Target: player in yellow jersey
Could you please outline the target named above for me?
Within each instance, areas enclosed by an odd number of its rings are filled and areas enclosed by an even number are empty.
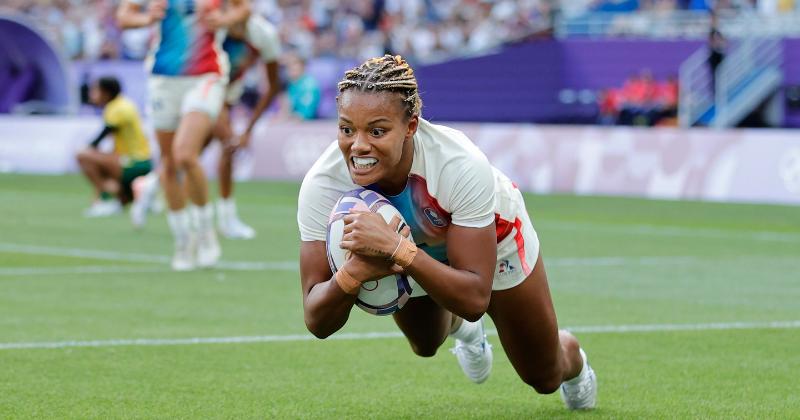
[[[82,171],[94,188],[96,196],[93,204],[85,212],[86,217],[101,217],[108,216],[121,212],[122,206],[133,200],[132,183],[134,179],[150,172],[152,168],[151,153],[148,141],[142,129],[138,112],[135,104],[122,95],[119,81],[112,77],[101,77],[90,87],[90,101],[97,106],[104,107],[103,116],[104,128],[88,147],[78,153],[77,159]],[[101,152],[98,147],[102,140],[110,133],[114,140],[113,152]]]

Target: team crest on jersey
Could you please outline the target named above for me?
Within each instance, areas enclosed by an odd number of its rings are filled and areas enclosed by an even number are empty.
[[[423,212],[428,219],[434,226],[439,227],[443,227],[447,226],[446,220],[441,217],[433,208],[427,207],[423,209]]]
[[[501,274],[509,274],[516,269],[515,268],[515,267],[511,265],[510,261],[506,259],[502,260],[500,260],[498,267],[498,273]]]

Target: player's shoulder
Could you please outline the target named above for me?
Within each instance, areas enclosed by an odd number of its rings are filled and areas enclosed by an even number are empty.
[[[437,166],[462,166],[466,169],[474,165],[489,165],[488,160],[483,153],[462,131],[443,125],[433,123],[421,118],[417,131],[417,137],[425,156],[426,163],[430,163]]]
[[[130,102],[123,95],[119,95],[112,100],[108,102],[104,108],[103,115],[107,118],[113,118],[117,119],[121,118],[130,114]]]

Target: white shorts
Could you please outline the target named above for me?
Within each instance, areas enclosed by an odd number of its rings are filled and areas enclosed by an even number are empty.
[[[515,189],[509,193],[509,199],[505,204],[499,203],[500,214],[496,223],[510,229],[506,236],[497,245],[497,257],[492,290],[504,290],[509,289],[523,282],[533,270],[538,258],[540,245],[537,233],[533,227],[522,196],[519,190]]]
[[[225,97],[225,103],[228,105],[237,105],[239,102],[244,92],[244,78],[239,78],[228,85],[226,90]]]
[[[504,290],[512,288],[522,283],[531,273],[538,259],[540,243],[525,206],[524,200],[520,191],[510,187],[496,195],[496,218],[497,226],[507,227],[507,234],[497,245],[497,259],[493,281],[492,290]],[[411,278],[412,297],[424,296],[428,294]]]
[[[189,112],[198,111],[206,114],[215,122],[222,108],[227,78],[216,74],[210,73],[197,76],[172,76],[150,75],[148,82],[148,102],[154,126],[156,130],[171,131],[176,130],[182,116]]]

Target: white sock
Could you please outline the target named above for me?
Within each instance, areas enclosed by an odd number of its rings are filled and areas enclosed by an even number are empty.
[[[575,378],[570,379],[563,382],[568,385],[573,385],[582,382],[585,378],[588,373],[587,364],[587,357],[583,349],[579,349],[579,351],[583,361],[582,367],[580,372]]]
[[[451,336],[464,342],[469,343],[475,343],[479,342],[484,338],[481,334],[481,321],[472,322],[462,319],[462,322],[458,329],[450,333]]]
[[[198,230],[203,231],[213,229],[214,225],[214,210],[213,206],[211,202],[207,202],[203,207],[197,207],[198,211]]]
[[[176,241],[185,241],[191,231],[191,222],[189,213],[186,208],[184,208],[176,211],[170,210],[167,215],[168,224],[173,235]]]
[[[237,214],[237,209],[235,199],[232,197],[226,198],[228,199],[222,198],[219,200],[220,206],[223,210],[225,212],[224,217],[227,219],[231,219],[236,218]]]
[[[191,229],[196,232],[199,231],[202,223],[201,220],[200,207],[190,203],[187,207],[187,211],[188,211]]]

